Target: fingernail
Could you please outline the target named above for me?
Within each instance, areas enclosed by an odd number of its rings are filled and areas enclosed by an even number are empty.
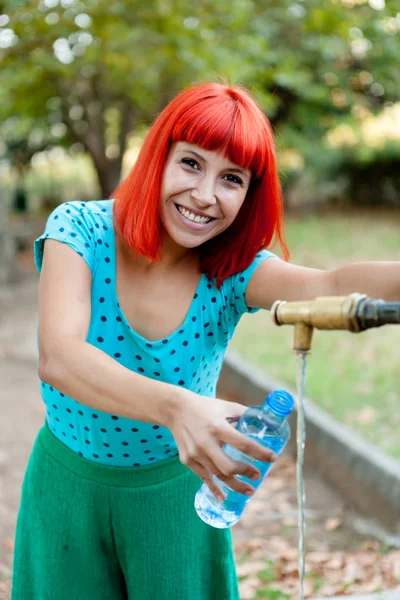
[[[276,461],[278,457],[277,454],[273,453],[272,453],[270,457],[270,462],[272,462]]]
[[[253,495],[253,489],[249,489],[251,488],[247,489],[246,489],[244,493],[244,494],[249,496]]]
[[[250,480],[251,479],[255,481],[259,480],[260,476],[259,474],[255,473],[254,473],[250,476]]]

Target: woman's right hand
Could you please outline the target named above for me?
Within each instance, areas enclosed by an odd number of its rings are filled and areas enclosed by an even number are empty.
[[[180,461],[187,466],[201,478],[208,486],[214,495],[220,500],[224,500],[224,495],[214,479],[213,474],[230,488],[244,495],[249,489],[252,494],[254,488],[245,482],[236,479],[234,475],[242,475],[250,479],[257,480],[262,476],[255,466],[242,462],[231,460],[221,449],[224,444],[229,444],[241,452],[264,462],[274,462],[277,457],[273,452],[235,429],[235,423],[229,424],[228,420],[237,421],[249,407],[241,404],[204,396],[186,390],[182,401],[176,406],[170,416],[169,422],[165,424],[171,431],[178,447]]]

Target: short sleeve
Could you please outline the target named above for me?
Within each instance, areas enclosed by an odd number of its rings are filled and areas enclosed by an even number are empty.
[[[35,264],[39,273],[41,272],[44,247],[44,243],[46,239],[53,239],[67,244],[86,261],[93,275],[95,258],[95,246],[93,238],[93,224],[91,223],[90,214],[84,202],[68,202],[62,204],[55,208],[48,218],[45,229],[42,235],[34,241],[34,256]]]
[[[256,313],[261,309],[249,307],[246,302],[245,297],[248,284],[254,272],[261,263],[268,258],[277,257],[277,255],[267,250],[262,250],[257,253],[255,258],[248,268],[243,271],[232,276],[231,280],[232,286],[231,304],[230,305],[238,321],[244,313]]]

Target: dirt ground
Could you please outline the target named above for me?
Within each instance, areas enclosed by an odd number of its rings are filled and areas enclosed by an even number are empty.
[[[36,341],[37,307],[37,276],[32,267],[31,257],[29,253],[20,257],[22,277],[18,283],[0,289],[0,408],[2,416],[0,423],[0,600],[8,600],[12,570],[13,541],[22,480],[33,442],[43,422],[45,413],[40,396],[37,374]],[[400,551],[385,544],[374,533],[373,524],[357,515],[349,505],[314,472],[305,469],[306,500],[306,597],[311,598],[332,596],[338,593],[365,593],[400,587]],[[295,479],[295,465],[291,456],[284,456],[278,462],[248,506],[240,522],[232,528],[240,582],[242,600],[251,600],[257,597],[288,599],[296,598],[297,582],[297,546],[298,540]]]

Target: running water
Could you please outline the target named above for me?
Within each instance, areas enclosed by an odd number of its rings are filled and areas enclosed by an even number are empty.
[[[299,592],[299,600],[304,600],[303,584],[304,580],[305,564],[305,527],[304,512],[305,496],[303,474],[304,453],[305,441],[304,397],[306,365],[306,354],[299,352],[297,354],[296,374],[297,396],[297,454],[296,469],[297,491],[298,513],[298,530],[299,534],[298,553]]]

